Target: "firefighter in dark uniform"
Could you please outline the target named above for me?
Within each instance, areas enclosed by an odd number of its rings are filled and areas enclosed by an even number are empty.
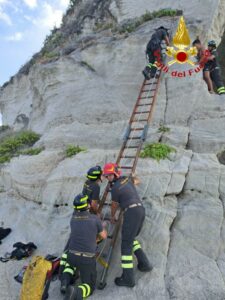
[[[211,55],[208,58],[207,66],[210,72],[210,76],[215,85],[217,89],[217,93],[220,95],[225,94],[225,87],[222,80],[220,72],[220,68],[218,62],[218,56],[216,48],[216,42],[213,40],[212,40],[208,42],[208,49]]]
[[[101,182],[102,170],[100,166],[96,166],[89,169],[86,176],[88,180],[85,182],[82,193],[85,195],[88,195],[88,201],[90,205],[91,209],[91,212],[96,213],[97,213],[99,203],[100,199],[100,188],[99,183]]]
[[[199,61],[196,63],[203,67],[203,78],[207,84],[208,87],[208,91],[212,94],[214,94],[214,90],[213,83],[214,83],[217,89],[217,93],[220,95],[225,94],[225,88],[221,78],[220,69],[219,65],[218,64],[218,57],[216,49],[216,44],[213,40],[208,42],[208,49],[205,50],[205,49],[200,40],[198,38],[194,41],[193,41],[192,45],[196,47],[198,51],[197,60]]]
[[[124,211],[122,230],[121,255],[121,264],[123,271],[122,276],[115,279],[115,285],[122,286],[133,287],[135,284],[133,268],[133,252],[137,258],[138,264],[138,269],[143,272],[147,272],[151,270],[151,267],[147,257],[141,247],[140,243],[135,239],[139,234],[141,230],[145,217],[145,210],[139,197],[135,187],[131,179],[127,177],[120,177],[121,173],[117,165],[112,163],[109,163],[104,166],[103,175],[107,178],[111,185],[111,194],[112,198],[111,213],[111,220],[113,224],[115,221],[115,215],[118,207]]]
[[[162,48],[161,49],[161,44],[163,40],[165,41],[167,46],[169,46],[169,38],[168,31],[169,30],[162,26],[155,30],[157,31],[152,35],[152,36],[146,47],[146,54],[148,59],[148,63],[144,70],[142,72],[146,80],[150,80],[149,79],[154,77],[156,73],[157,69],[157,65],[156,62],[162,62],[162,56],[161,52]]]
[[[91,295],[95,289],[97,273],[96,272],[96,257],[95,259],[97,244],[95,239],[99,236],[103,239],[107,238],[107,233],[103,228],[100,219],[95,215],[88,212],[88,196],[86,195],[80,194],[75,197],[73,204],[75,210],[70,222],[71,232],[66,248],[66,250],[63,254],[61,259],[60,266],[64,265],[64,269],[61,278],[61,292],[66,294],[65,299],[81,300]],[[79,271],[80,277],[82,283],[76,287],[71,285],[70,284],[77,270]]]

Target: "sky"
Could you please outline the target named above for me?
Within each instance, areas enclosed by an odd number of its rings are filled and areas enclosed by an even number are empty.
[[[11,76],[15,75],[22,65],[23,65],[31,58],[33,54],[39,51],[43,45],[46,35],[49,34],[51,29],[55,26],[59,27],[61,23],[63,13],[65,13],[70,1],[68,0],[0,0],[0,85],[9,80]]]

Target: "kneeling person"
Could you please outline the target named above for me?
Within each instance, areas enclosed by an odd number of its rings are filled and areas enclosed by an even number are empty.
[[[95,214],[90,214],[88,210],[87,195],[80,194],[75,197],[73,205],[75,210],[70,223],[71,229],[71,233],[66,247],[67,251],[62,255],[62,262],[64,262],[65,267],[61,277],[61,292],[66,294],[69,298],[79,300],[87,297],[91,295],[95,289],[97,273],[96,272],[96,250],[97,246],[96,239],[99,235],[104,240],[107,236],[107,232],[103,228],[100,220]],[[81,284],[76,287],[69,286],[76,271],[79,271],[82,284]]]

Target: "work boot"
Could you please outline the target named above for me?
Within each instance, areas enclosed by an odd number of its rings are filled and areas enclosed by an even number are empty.
[[[154,78],[156,74],[157,70],[157,67],[153,66],[152,65],[150,72],[150,78]]]
[[[69,285],[70,285],[72,277],[71,275],[67,273],[63,273],[61,276],[61,283],[60,292],[63,294],[65,294]]]
[[[146,80],[150,80],[151,79],[150,74],[151,69],[150,68],[146,66],[144,70],[143,69],[142,73],[144,76]]]
[[[70,285],[67,290],[65,295],[64,300],[83,300],[82,290],[80,288]]]
[[[138,266],[138,269],[142,272],[148,272],[152,270],[152,268],[148,259],[146,255],[142,249],[141,248],[137,250],[134,253],[137,259],[138,263],[137,268]]]
[[[115,278],[115,283],[118,287],[119,286],[134,287],[135,286],[135,282],[133,268],[129,268],[131,269],[123,269],[123,273],[122,273],[121,277],[119,277]]]

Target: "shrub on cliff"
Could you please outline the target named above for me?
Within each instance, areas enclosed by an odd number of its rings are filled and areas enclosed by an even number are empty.
[[[140,155],[141,158],[152,158],[158,160],[156,161],[161,161],[159,160],[164,159],[168,158],[169,154],[176,151],[175,149],[165,144],[159,143],[153,143],[151,144],[146,144],[144,148]]]
[[[0,143],[0,163],[9,162],[11,158],[16,156],[20,154],[20,150],[27,147],[30,147],[38,141],[40,137],[41,136],[36,133],[31,131],[23,131],[19,133],[15,133],[12,135],[3,139]]]

